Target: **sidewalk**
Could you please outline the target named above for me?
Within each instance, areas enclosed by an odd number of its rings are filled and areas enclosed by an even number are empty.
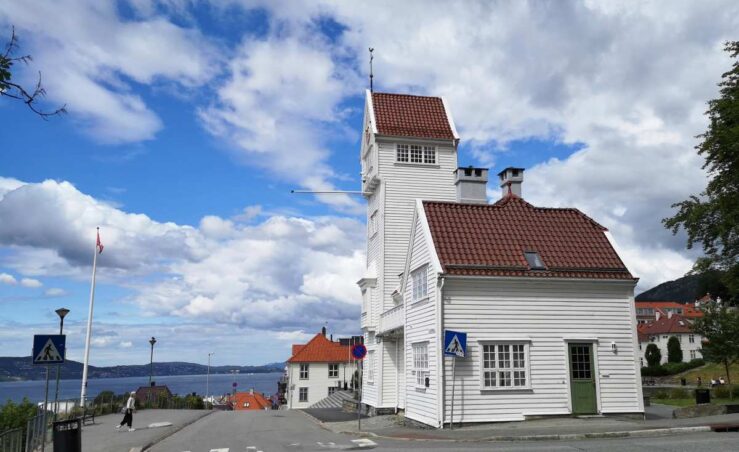
[[[119,424],[123,418],[123,414],[114,414],[96,417],[95,424],[84,426],[82,432],[82,450],[86,452],[128,452],[132,450],[141,450],[157,442],[190,424],[214,412],[206,410],[162,410],[152,409],[135,412],[133,418],[133,426],[136,431],[128,432],[126,426],[116,431],[115,426]],[[48,443],[45,451],[53,451],[53,445]]]
[[[426,429],[402,426],[398,422],[396,416],[379,416],[362,420],[362,433],[370,436],[397,439],[443,441],[494,441],[571,440],[597,438],[638,436],[642,437],[703,431],[710,431],[709,426],[717,424],[739,424],[739,414],[733,414],[685,419],[674,419],[664,417],[668,410],[663,407],[649,407],[647,420],[637,420],[613,417],[551,418],[527,421],[468,425],[451,430],[447,427],[443,429]],[[322,427],[337,433],[358,434],[356,421],[348,422],[321,422]]]

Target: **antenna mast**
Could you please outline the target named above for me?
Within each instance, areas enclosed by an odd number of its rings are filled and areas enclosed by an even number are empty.
[[[369,50],[370,58],[369,62],[370,66],[370,71],[369,75],[370,81],[370,92],[373,92],[373,56],[374,48],[369,47]]]

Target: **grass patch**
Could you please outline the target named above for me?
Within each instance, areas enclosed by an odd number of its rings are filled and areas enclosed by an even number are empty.
[[[699,368],[693,369],[686,372],[668,377],[663,377],[670,383],[675,384],[679,384],[681,378],[686,378],[688,384],[695,385],[698,377],[700,376],[703,382],[703,387],[710,388],[710,382],[711,378],[724,376],[726,379],[725,370],[723,364],[713,363],[709,363]],[[739,381],[734,381],[733,380],[739,380],[739,363],[736,363],[729,368],[733,379],[732,383],[739,384]]]

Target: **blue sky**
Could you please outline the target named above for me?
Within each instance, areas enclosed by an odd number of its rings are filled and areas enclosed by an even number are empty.
[[[69,114],[45,122],[17,102],[0,97],[0,102],[0,275],[0,342],[7,355],[26,355],[33,334],[55,330],[55,308],[68,306],[69,357],[81,359],[95,226],[100,226],[105,250],[99,261],[92,364],[145,363],[149,336],[158,336],[157,358],[203,362],[214,349],[219,364],[257,364],[287,359],[290,343],[304,341],[324,325],[337,334],[357,334],[360,296],[354,284],[365,265],[363,199],[344,196],[320,197],[290,194],[291,189],[358,189],[358,149],[367,76],[367,46],[375,47],[375,84],[377,90],[445,96],[462,139],[458,163],[487,166],[496,172],[507,166],[527,167],[524,197],[541,206],[576,206],[610,229],[642,290],[685,273],[696,256],[659,224],[671,204],[703,189],[706,178],[694,153],[695,136],[705,128],[705,101],[716,95],[719,76],[731,64],[720,48],[738,26],[732,2],[670,2],[670,16],[664,16],[664,5],[518,2],[389,3],[147,0],[31,2],[0,1],[0,31],[7,36],[15,25],[22,49],[35,59],[13,76],[29,85],[40,69],[48,94],[44,106],[68,105]],[[497,198],[498,188],[490,184],[489,198]]]

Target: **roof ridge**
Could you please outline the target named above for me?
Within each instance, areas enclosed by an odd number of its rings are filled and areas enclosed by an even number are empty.
[[[416,97],[432,99],[441,99],[441,96],[420,95],[418,94],[399,93],[381,92],[374,91],[371,95],[388,95],[393,96],[412,97]]]

